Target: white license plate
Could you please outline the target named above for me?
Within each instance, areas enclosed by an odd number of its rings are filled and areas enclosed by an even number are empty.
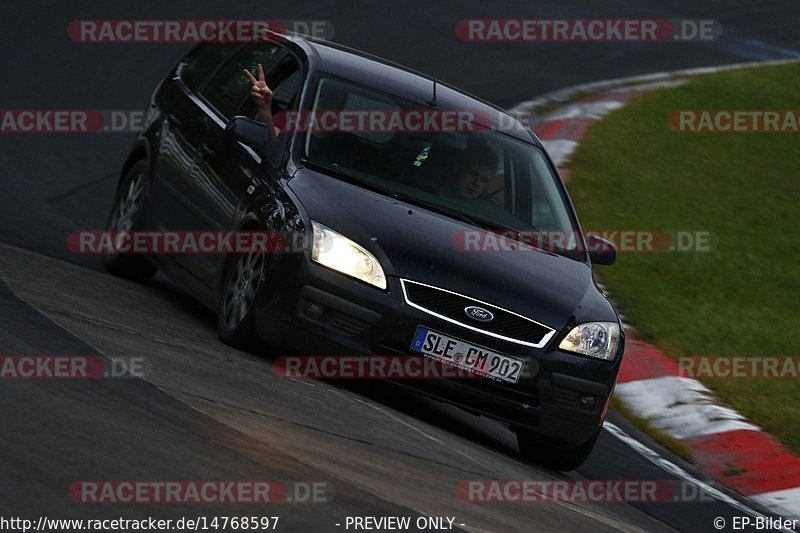
[[[427,356],[457,367],[480,376],[511,383],[517,383],[522,372],[524,364],[524,360],[493,352],[479,346],[445,335],[422,326],[418,326],[410,348]]]

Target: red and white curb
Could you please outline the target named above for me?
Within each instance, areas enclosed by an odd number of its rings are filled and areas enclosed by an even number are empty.
[[[734,410],[721,404],[711,391],[698,380],[681,376],[677,363],[654,346],[638,339],[630,331],[626,331],[626,352],[615,393],[627,405],[652,425],[684,443],[692,450],[695,464],[723,484],[776,513],[788,517],[800,517],[800,460],[774,439]],[[640,92],[679,85],[693,76],[738,68],[789,63],[798,60],[784,60],[772,62],[751,63],[656,74],[618,80],[612,80],[565,89],[516,106],[511,111],[528,120],[557,166],[564,167],[589,125],[614,110],[623,107],[630,97]],[[573,102],[569,99],[587,93],[592,94]],[[562,170],[562,177],[566,183],[570,174]],[[550,108],[550,112],[539,114],[542,108]]]

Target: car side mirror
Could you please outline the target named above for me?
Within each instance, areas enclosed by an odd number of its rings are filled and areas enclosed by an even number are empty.
[[[284,145],[283,139],[274,137],[265,123],[243,116],[235,116],[227,126],[226,131],[236,140],[252,148],[264,156],[275,166],[279,166]]]
[[[590,234],[586,236],[586,242],[590,258],[593,264],[604,265],[613,265],[616,260],[616,249],[613,243],[594,234]]]
[[[226,131],[232,135],[236,140],[245,144],[255,149],[260,149],[267,143],[270,138],[267,125],[262,122],[242,116],[235,116],[227,126]]]

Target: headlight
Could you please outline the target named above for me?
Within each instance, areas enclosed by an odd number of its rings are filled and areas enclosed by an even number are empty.
[[[616,357],[620,336],[620,330],[618,324],[606,322],[591,322],[575,326],[559,345],[559,349],[610,361]]]
[[[312,227],[314,236],[312,254],[313,260],[327,267],[375,286],[382,289],[386,289],[387,283],[382,267],[375,257],[359,245],[318,222],[312,221]]]

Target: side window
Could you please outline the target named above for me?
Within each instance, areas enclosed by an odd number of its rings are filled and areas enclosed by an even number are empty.
[[[203,83],[216,69],[219,65],[233,55],[236,50],[241,48],[241,44],[204,43],[194,48],[187,56],[183,62],[184,66],[180,73],[180,78],[191,90],[196,91],[200,88]]]
[[[261,63],[267,73],[288,54],[276,45],[268,43],[260,43],[249,46],[237,54],[224,65],[214,77],[203,93],[206,100],[226,117],[230,118],[242,103],[243,99],[249,94],[250,82],[242,71],[246,68],[252,71],[257,63]]]
[[[275,85],[273,89],[273,106],[280,110],[285,110],[291,107],[300,88],[300,70],[293,70],[289,75]]]

